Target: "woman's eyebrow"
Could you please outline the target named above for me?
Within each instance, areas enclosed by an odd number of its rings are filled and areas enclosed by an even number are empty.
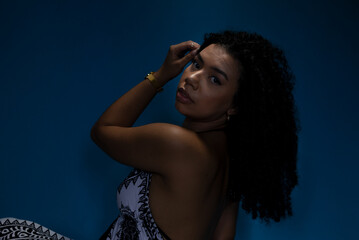
[[[220,74],[224,76],[224,77],[228,82],[228,78],[226,73],[222,70],[216,67],[209,67],[214,70]],[[204,63],[204,61],[201,55],[200,54],[199,52],[197,55],[197,56],[199,60],[203,65]]]
[[[197,55],[198,59],[201,61],[202,65],[204,62],[202,58],[200,53],[198,53]]]

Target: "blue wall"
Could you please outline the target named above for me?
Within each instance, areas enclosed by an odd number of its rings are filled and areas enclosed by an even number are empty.
[[[195,1],[67,1],[19,1],[1,0],[0,5],[0,132],[0,217],[11,216],[35,221],[60,233],[76,239],[97,239],[117,215],[116,200],[116,187],[126,175],[130,169],[111,160],[90,140],[90,128],[105,108],[132,86],[142,80],[145,74],[159,68],[167,52],[168,46],[189,39],[201,42],[204,33],[228,29],[256,31],[282,47],[286,52],[297,79],[295,94],[301,119],[302,130],[300,137],[298,169],[300,177],[300,184],[293,193],[294,216],[280,223],[266,226],[240,211],[236,240],[285,239],[352,239],[357,233],[359,208],[358,177],[359,158],[358,125],[358,46],[359,4],[348,0],[335,1],[311,0]],[[155,99],[137,122],[141,124],[158,121],[180,124],[183,118],[173,109],[176,78]]]

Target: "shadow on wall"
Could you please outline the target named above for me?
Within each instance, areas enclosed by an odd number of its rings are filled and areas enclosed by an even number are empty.
[[[88,186],[86,186],[89,198],[87,203],[91,211],[91,215],[95,216],[91,223],[87,224],[92,226],[93,235],[100,237],[117,217],[119,212],[118,211],[116,198],[117,188],[130,171],[130,167],[120,164],[109,157],[99,148],[92,142],[88,142],[84,151],[84,156],[82,160],[82,163],[86,171],[85,170],[84,183]],[[91,207],[95,205],[95,208]]]

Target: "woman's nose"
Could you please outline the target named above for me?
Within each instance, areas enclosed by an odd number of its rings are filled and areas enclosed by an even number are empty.
[[[195,90],[197,90],[199,86],[200,77],[201,73],[200,71],[197,71],[192,73],[186,78],[185,82],[189,85]]]

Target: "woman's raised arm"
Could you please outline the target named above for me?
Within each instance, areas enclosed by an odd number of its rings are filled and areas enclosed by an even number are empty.
[[[133,124],[155,95],[157,91],[147,78],[117,100],[103,113],[94,126],[92,130],[92,134],[96,134],[96,127],[101,126],[114,126],[129,127],[133,125]],[[176,76],[181,73],[186,64],[195,56],[196,51],[199,47],[198,44],[191,41],[187,41],[170,47],[166,58],[163,64],[159,70],[153,74],[159,87],[161,87]],[[189,50],[190,52],[186,54]]]
[[[179,133],[180,127],[173,126],[168,124],[152,124],[134,128],[130,128],[156,94],[157,90],[149,80],[145,79],[117,100],[105,111],[92,128],[91,132],[91,136],[95,143],[114,159],[122,163],[147,170],[150,170],[147,165],[153,161],[148,162],[148,158],[154,158],[153,154],[159,155],[167,150],[162,148],[166,143],[170,143],[171,137]],[[157,82],[157,86],[161,87],[180,73],[184,67],[194,56],[199,45],[191,41],[187,41],[170,47],[165,61],[159,70],[153,74]],[[141,158],[147,158],[147,163],[143,164]]]

